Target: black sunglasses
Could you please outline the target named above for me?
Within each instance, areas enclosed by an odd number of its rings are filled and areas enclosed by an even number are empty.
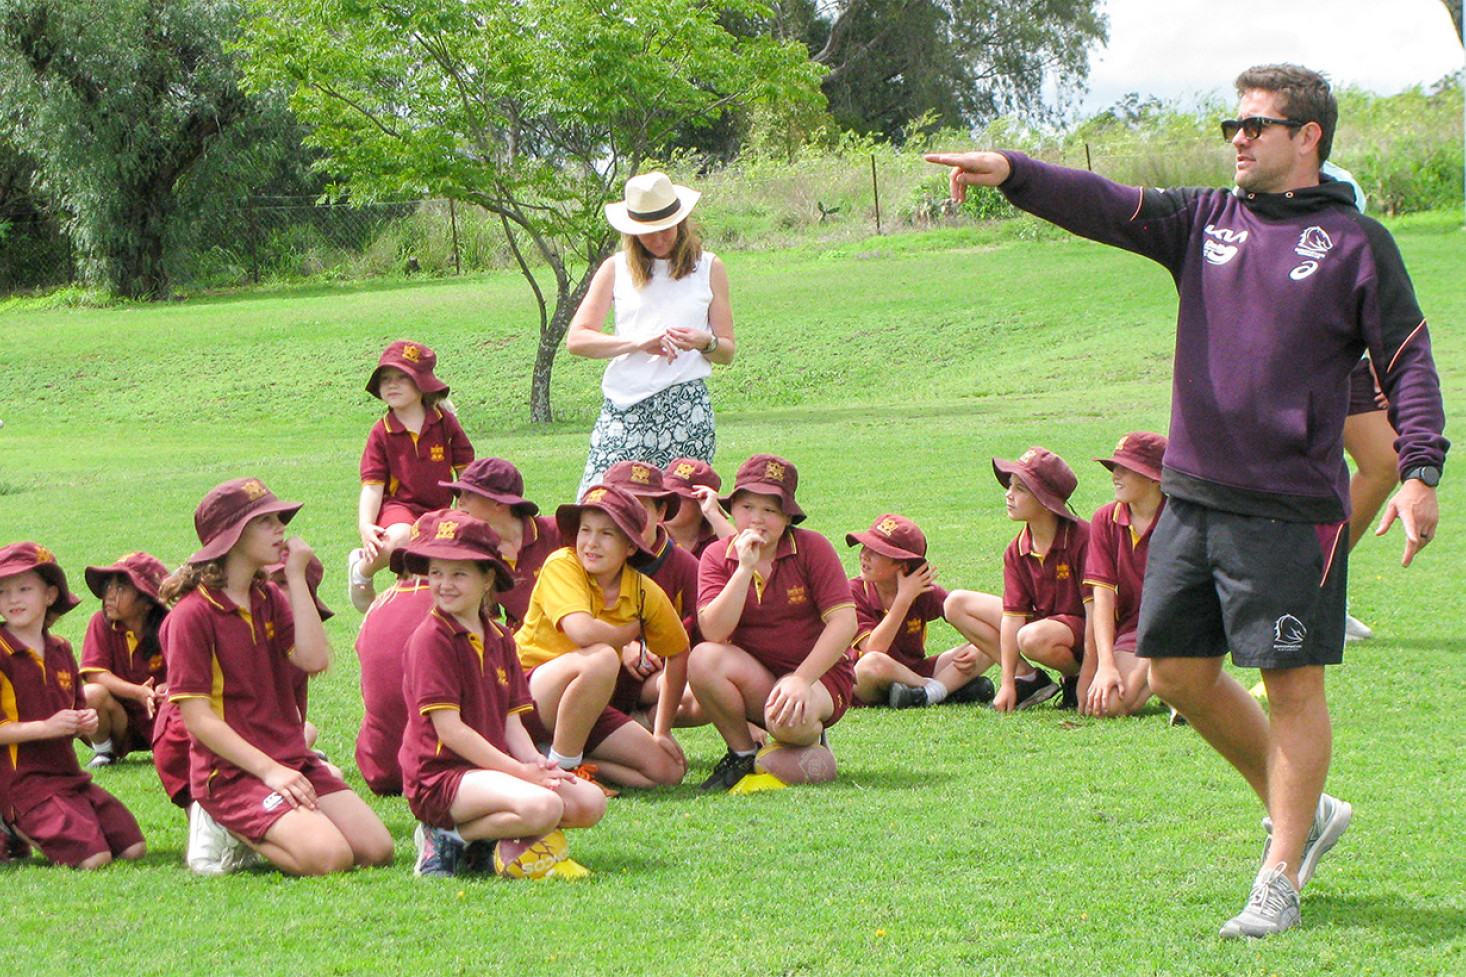
[[[1239,130],[1244,131],[1249,139],[1258,139],[1266,127],[1274,125],[1284,125],[1294,129],[1303,127],[1308,123],[1284,119],[1280,119],[1261,116],[1254,116],[1241,119],[1227,119],[1220,122],[1221,132],[1225,140],[1231,141]]]

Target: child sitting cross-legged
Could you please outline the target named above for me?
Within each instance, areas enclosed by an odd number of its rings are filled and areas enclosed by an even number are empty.
[[[860,545],[860,575],[849,582],[858,618],[855,696],[864,703],[885,702],[893,708],[919,707],[944,702],[990,702],[995,694],[993,683],[983,674],[997,661],[1002,607],[1000,597],[975,591],[957,590],[948,592],[935,583],[936,570],[926,559],[927,539],[914,521],[897,514],[880,515],[868,531],[846,534],[847,545]],[[933,620],[946,620],[968,641],[936,656],[925,655],[926,624]]]
[[[535,707],[510,631],[490,616],[497,592],[512,588],[515,576],[499,555],[497,535],[487,524],[460,511],[444,510],[424,515],[415,524],[403,551],[407,571],[426,577],[434,608],[408,639],[403,686],[410,713],[400,753],[404,793],[418,823],[415,875],[447,877],[464,872],[494,872],[511,877],[581,876],[589,873],[568,858],[562,829],[591,827],[605,815],[606,799],[600,790],[539,754],[521,719]]]

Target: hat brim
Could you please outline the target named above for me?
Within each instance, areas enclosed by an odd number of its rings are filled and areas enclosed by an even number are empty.
[[[719,497],[720,506],[731,515],[731,504],[738,494],[745,491],[756,494],[780,498],[781,509],[795,526],[807,518],[804,512],[787,492],[784,486],[772,483],[757,482],[737,485],[727,496]]]
[[[160,597],[156,587],[131,568],[120,564],[105,567],[89,566],[84,569],[84,578],[89,590],[98,599],[104,599],[106,585],[109,578],[118,575],[126,576],[133,587],[140,593],[161,607],[167,606]]]
[[[1069,509],[1067,502],[1043,484],[1029,467],[1019,462],[1011,462],[993,458],[992,463],[995,476],[1002,486],[1008,487],[1011,477],[1017,476],[1030,493],[1047,509],[1061,518],[1076,521],[1079,517]]]
[[[379,364],[370,376],[364,388],[374,397],[381,399],[379,391],[381,371],[388,368],[395,368],[411,377],[420,392],[424,394],[441,393],[446,397],[450,391],[449,386],[438,378],[430,371],[424,371],[420,365],[410,363],[405,360],[395,360]]]
[[[500,557],[491,557],[478,550],[465,546],[458,542],[445,540],[430,540],[402,549],[402,565],[410,574],[427,575],[430,559],[471,561],[477,563],[489,563],[493,569],[496,591],[501,594],[513,588],[516,583],[512,569]]]
[[[652,221],[640,221],[630,216],[627,205],[624,201],[605,204],[604,209],[607,221],[615,230],[632,235],[653,233],[674,227],[688,217],[701,197],[701,192],[681,185],[673,184],[673,188],[678,200],[677,210],[669,216]]]
[[[1116,456],[1109,458],[1099,458],[1093,459],[1111,471],[1117,466],[1126,468],[1154,481],[1161,481],[1162,473],[1158,466],[1151,466],[1140,458]]]
[[[864,545],[879,554],[892,559],[903,560],[921,560],[926,559],[924,555],[905,550],[882,538],[873,532],[869,531],[855,533],[847,533],[845,538],[848,546]]]
[[[463,481],[459,480],[451,482],[438,481],[438,485],[459,494],[466,492],[509,506],[516,514],[533,516],[538,514],[540,510],[536,503],[517,495],[490,491]]]
[[[191,564],[195,564],[219,559],[225,556],[237,542],[246,524],[255,517],[273,513],[280,515],[282,523],[288,524],[302,507],[304,503],[292,503],[277,501],[249,510],[237,517],[228,524],[186,561]]]

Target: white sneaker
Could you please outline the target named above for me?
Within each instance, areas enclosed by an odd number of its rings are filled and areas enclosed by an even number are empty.
[[[1374,633],[1371,628],[1346,611],[1345,624],[1345,640],[1366,640],[1374,638]]]
[[[1312,825],[1301,854],[1299,869],[1299,888],[1304,887],[1313,876],[1320,860],[1338,841],[1347,829],[1352,818],[1352,805],[1325,793],[1321,795]],[[1262,854],[1262,861],[1265,866],[1269,859],[1274,824],[1269,816],[1262,819],[1262,825],[1267,834]]]
[[[370,607],[376,595],[372,579],[361,574],[358,568],[365,558],[362,549],[356,548],[350,552],[347,559],[348,575],[348,597],[352,605],[358,612],[365,613]]]
[[[1224,938],[1259,938],[1277,934],[1299,925],[1301,918],[1297,891],[1284,873],[1284,864],[1280,863],[1275,866],[1263,869],[1254,882],[1247,904],[1241,913],[1229,920],[1221,927],[1219,935]]]
[[[186,860],[187,867],[197,874],[211,876],[228,874],[257,866],[264,861],[263,856],[236,838],[214,820],[198,803],[194,801],[189,810],[189,830]]]

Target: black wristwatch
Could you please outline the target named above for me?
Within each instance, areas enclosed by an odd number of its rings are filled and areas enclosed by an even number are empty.
[[[1438,486],[1441,476],[1440,468],[1433,466],[1418,466],[1406,471],[1401,478],[1402,482],[1412,479],[1420,480],[1427,486],[1433,488]]]

